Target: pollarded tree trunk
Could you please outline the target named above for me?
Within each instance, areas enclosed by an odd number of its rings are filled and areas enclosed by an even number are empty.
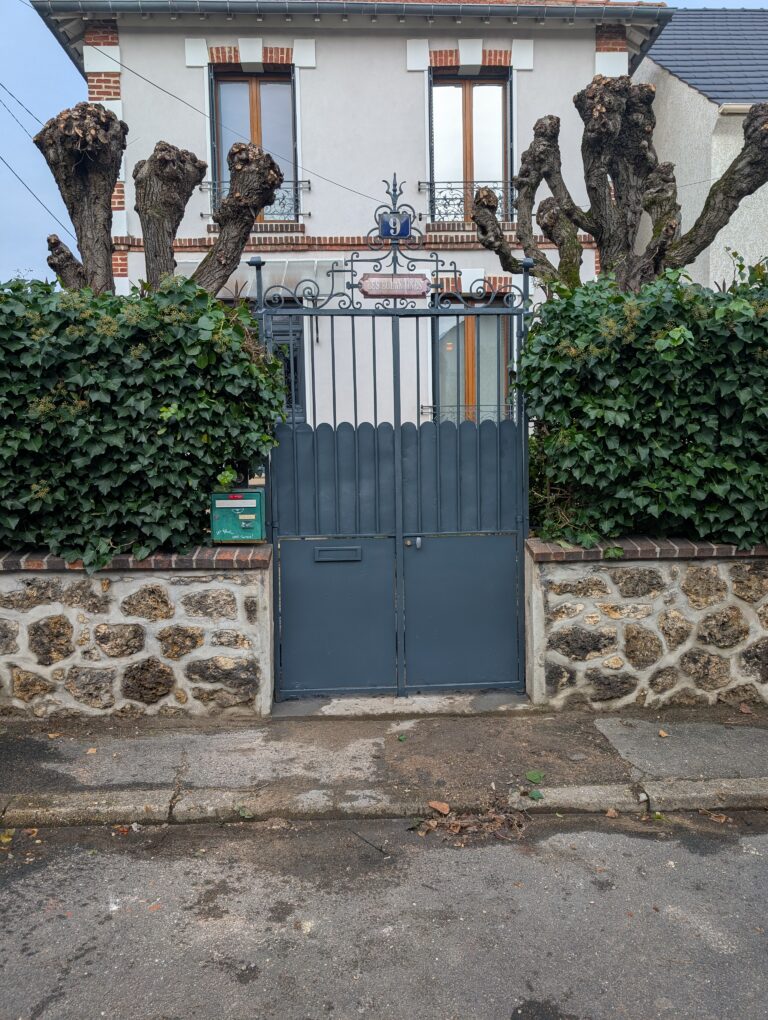
[[[187,204],[194,190],[203,180],[207,166],[192,153],[160,140],[148,159],[139,161],[133,169],[136,202],[135,207],[141,222],[144,245],[146,278],[151,288],[156,289],[164,276],[173,275],[176,266],[173,244]]]
[[[57,235],[53,234],[47,237],[49,253],[47,261],[50,268],[54,270],[64,287],[70,290],[81,289],[86,286],[86,274],[82,265],[69,248]]]
[[[220,291],[237,267],[253,226],[259,213],[274,202],[276,189],[283,183],[283,173],[270,155],[251,143],[234,143],[228,154],[230,180],[229,191],[212,217],[221,230],[212,248],[193,274],[192,279],[215,296]]]
[[[659,162],[653,143],[655,88],[646,84],[633,85],[628,77],[608,78],[599,75],[573,99],[583,123],[582,157],[589,210],[580,209],[573,200],[562,176],[558,117],[542,117],[534,126],[534,139],[522,157],[519,175],[515,178],[518,244],[534,263],[533,272],[546,286],[558,281],[573,289],[580,281],[581,246],[578,230],[592,235],[604,270],[615,273],[620,288],[635,291],[668,268],[681,268],[693,262],[712,242],[744,199],[768,182],[768,103],[754,105],[744,122],[744,147],[719,182],[714,184],[699,218],[690,230],[681,237],[681,219],[673,164]],[[476,196],[473,216],[481,243],[499,256],[503,269],[519,272],[519,266],[497,220],[495,196],[480,188]],[[553,195],[540,203],[536,219],[541,231],[559,250],[559,264],[555,266],[537,244],[533,228],[535,195],[544,181]],[[638,238],[644,213],[651,219],[652,237],[644,249],[638,250]]]
[[[61,277],[66,286],[89,286],[97,293],[114,290],[112,266],[112,194],[118,178],[128,130],[128,126],[100,104],[80,103],[48,121],[34,138],[35,143],[45,158],[58,186],[74,227],[82,261],[82,265],[55,234],[49,238],[49,264]]]
[[[82,263],[56,234],[48,237],[49,264],[67,289],[92,288],[96,293],[115,290],[112,269],[112,196],[119,174],[128,127],[100,104],[80,103],[48,121],[34,139],[53,174],[75,227]],[[136,204],[143,230],[148,283],[154,288],[175,269],[173,243],[191,193],[203,180],[207,165],[193,154],[161,140],[147,160],[139,161],[134,169]],[[234,143],[228,155],[230,188],[213,217],[221,230],[211,250],[192,275],[196,283],[215,295],[221,290],[238,265],[257,216],[275,200],[275,191],[283,182],[282,172],[271,156],[252,144]]]

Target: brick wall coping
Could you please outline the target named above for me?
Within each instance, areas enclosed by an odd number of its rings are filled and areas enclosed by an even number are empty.
[[[624,551],[622,557],[608,557],[611,562],[618,563],[629,560],[644,560],[736,558],[768,557],[768,546],[760,545],[743,551],[733,545],[691,541],[683,539],[653,539],[645,537],[636,537],[601,543],[590,549],[573,546],[565,546],[532,538],[526,541],[527,552],[535,562],[576,562],[605,560],[605,550],[620,548]]]
[[[127,554],[115,556],[102,570],[144,571],[163,570],[260,570],[269,568],[272,561],[272,546],[268,544],[259,545],[207,547],[197,547],[184,554],[158,553],[141,561]],[[80,571],[85,570],[82,561],[67,562],[61,558],[44,552],[17,553],[0,551],[0,572],[27,572]]]

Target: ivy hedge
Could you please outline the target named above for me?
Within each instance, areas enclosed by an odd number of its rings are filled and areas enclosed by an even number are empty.
[[[768,274],[763,264],[748,270],[742,266],[729,289],[716,292],[691,283],[680,271],[670,271],[635,294],[622,293],[608,276],[543,304],[523,355],[519,382],[527,396],[528,412],[536,422],[531,452],[532,519],[541,537],[586,545],[634,534],[716,541],[746,547],[768,541]]]
[[[95,296],[89,291],[63,292],[41,281],[11,281],[0,288],[0,548],[15,550],[46,548],[70,561],[81,558],[89,569],[105,564],[114,554],[127,552],[141,558],[160,548],[181,550],[206,540],[208,493],[257,467],[273,444],[274,427],[283,415],[284,383],[281,363],[258,348],[254,321],[244,305],[229,308],[189,281],[170,278],[158,292]]]

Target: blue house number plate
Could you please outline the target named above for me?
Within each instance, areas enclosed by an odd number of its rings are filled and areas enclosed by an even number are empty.
[[[379,233],[382,238],[408,238],[411,233],[411,218],[410,214],[392,211],[383,213],[379,218]]]

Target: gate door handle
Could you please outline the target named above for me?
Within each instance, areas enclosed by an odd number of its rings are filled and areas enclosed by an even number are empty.
[[[417,550],[420,550],[422,545],[422,539],[420,536],[415,538],[415,545]]]
[[[413,544],[417,550],[421,549],[422,543],[422,539],[420,536],[413,539],[406,539],[404,543],[406,547],[411,547]]]

